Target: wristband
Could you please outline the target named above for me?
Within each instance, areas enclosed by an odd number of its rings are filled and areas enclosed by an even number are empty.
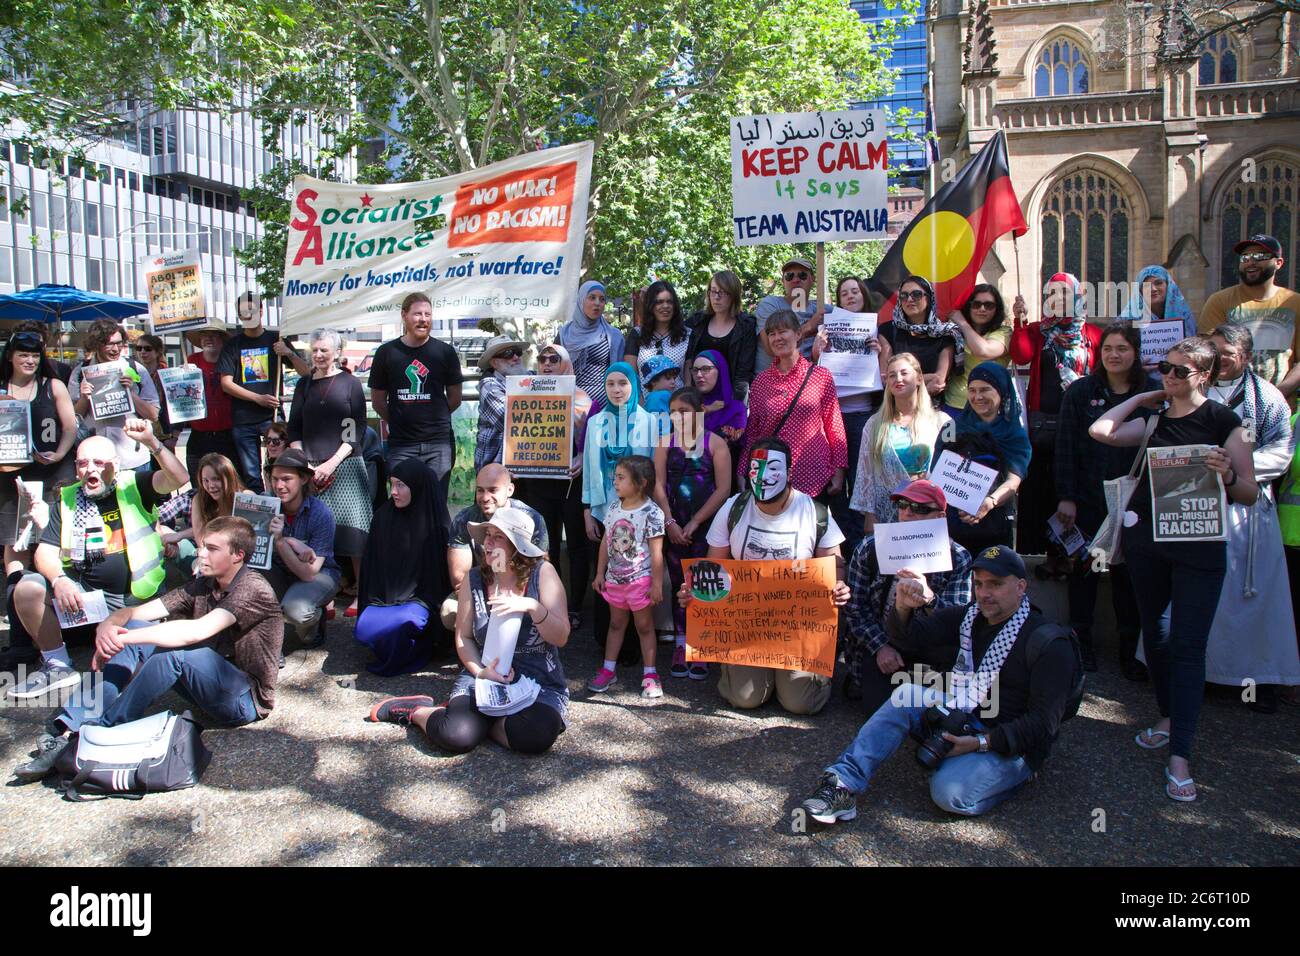
[[[1236,473],[1235,469],[1231,469],[1232,475],[1232,480],[1224,482],[1225,489],[1234,486],[1237,482],[1238,478],[1238,474]]]

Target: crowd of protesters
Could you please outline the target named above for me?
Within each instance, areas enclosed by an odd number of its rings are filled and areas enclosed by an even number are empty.
[[[263,324],[260,300],[241,296],[234,334],[217,322],[188,334],[204,382],[205,418],[173,423],[162,392],[163,342],[100,320],[88,329],[85,363],[118,366],[132,409],[119,420],[96,420],[83,367],[57,369],[39,326],[15,329],[0,360],[3,396],[32,403],[33,461],[0,474],[0,503],[12,638],[3,666],[32,668],[9,694],[30,699],[78,680],[66,646],[87,641],[115,691],[102,716],[66,708],[52,719],[21,779],[42,777],[82,723],[130,721],[173,685],[222,723],[245,724],[269,714],[286,645],[319,646],[337,598],[380,677],[420,672],[443,646],[463,665],[448,700],[396,696],[374,706],[370,719],[418,726],[438,748],[462,754],[488,739],[521,753],[543,753],[564,732],[570,689],[559,651],[583,624],[587,597],[602,663],[583,682],[590,693],[607,693],[630,667],[644,699],[663,696],[658,645],[667,644],[670,678],[709,680],[712,668],[687,653],[688,561],[835,559],[842,695],[862,702],[869,720],[802,806],[822,822],[851,818],[874,770],[910,733],[924,735],[943,696],[897,680],[917,665],[964,674],[956,706],[972,710],[1001,678],[1001,715],[943,735],[951,749],[931,781],[933,799],[949,812],[979,814],[1017,792],[1045,761],[1087,671],[1097,670],[1096,598],[1107,580],[1122,675],[1154,686],[1157,717],[1135,737],[1141,749],[1168,748],[1164,793],[1178,801],[1197,799],[1191,767],[1205,682],[1244,686],[1252,708],[1269,713],[1300,684],[1295,623],[1300,547],[1300,466],[1290,402],[1300,382],[1300,296],[1273,282],[1283,260],[1277,239],[1257,235],[1238,246],[1240,284],[1212,295],[1197,320],[1166,269],[1143,268],[1119,320],[1092,322],[1079,280],[1062,272],[1046,280],[1037,317],[1018,295],[1009,309],[995,286],[978,284],[948,316],[923,276],[905,278],[862,351],[879,359],[879,388],[839,383],[818,359],[833,347],[821,328],[828,314],[880,313],[885,305],[860,277],[843,277],[825,304],[812,300],[813,264],[796,256],[781,268],[781,289],[746,312],[738,276],[716,271],[694,311],[662,280],[638,293],[633,326],[622,331],[606,317],[606,288],[590,280],[578,290],[572,316],[536,354],[533,372],[575,376],[573,463],[567,479],[516,479],[503,464],[507,379],[530,371],[528,342],[500,335],[480,358],[474,502],[454,516],[447,500],[455,456],[452,416],[463,398],[458,353],[432,335],[433,306],[420,292],[401,302],[403,334],[375,351],[368,387],[342,365],[343,338],[327,328],[310,334],[305,357]],[[1226,541],[1164,542],[1155,534],[1143,449],[1206,444],[1206,468],[1227,492]],[[816,715],[832,697],[832,680],[820,673],[727,664],[716,667],[718,695],[730,708],[755,709],[774,698],[791,714]],[[882,573],[874,542],[882,526],[931,518],[948,522],[951,571]],[[945,451],[996,474],[978,506],[956,509],[933,478]],[[1068,612],[1055,623],[1029,604],[1025,555],[1043,555],[1032,573],[1065,582]],[[241,491],[276,498],[264,568],[253,568],[256,530],[236,512]],[[1142,328],[1177,318],[1187,334],[1164,355],[1143,361]],[[1290,311],[1293,342],[1253,341],[1256,319]],[[100,624],[59,624],[85,607],[88,592],[102,592],[109,614]],[[1071,530],[1090,542],[1116,520],[1123,549],[1067,548]],[[1137,490],[1117,512],[1106,483],[1134,476]],[[482,684],[500,684],[504,709],[490,705]],[[289,366],[299,375],[290,402],[280,380]],[[372,412],[386,424],[386,448],[367,421]]]

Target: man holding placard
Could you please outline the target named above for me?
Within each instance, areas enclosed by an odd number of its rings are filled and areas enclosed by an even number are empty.
[[[925,597],[919,589],[900,590],[888,624],[892,637],[937,659],[953,661],[946,687],[904,684],[869,718],[847,749],[825,770],[819,788],[800,805],[804,813],[822,824],[855,818],[857,795],[866,791],[878,768],[912,735],[921,741],[916,757],[931,771],[930,792],[933,801],[946,812],[972,816],[981,814],[1014,795],[1044,765],[1062,722],[1074,711],[1082,694],[1082,669],[1067,630],[1050,622],[1029,604],[1024,561],[1010,548],[1000,545],[983,549],[972,562],[975,598],[971,604],[922,615]]]
[[[898,508],[899,524],[877,526],[878,534],[893,528],[905,529],[932,520],[948,548],[948,570],[903,567],[895,571],[883,570],[875,535],[865,538],[853,553],[848,567],[848,583],[852,596],[846,609],[849,637],[845,651],[846,674],[845,697],[863,700],[869,714],[886,701],[894,684],[890,676],[918,663],[916,656],[911,659],[890,642],[885,626],[899,595],[910,592],[922,597],[921,613],[931,613],[947,607],[966,606],[971,600],[971,556],[963,546],[948,540],[946,519],[947,502],[942,490],[928,480],[916,480],[891,496]]]
[[[818,557],[837,557],[844,536],[824,505],[790,486],[792,458],[789,446],[779,438],[763,438],[754,443],[748,467],[748,490],[732,497],[719,509],[708,531],[709,558],[743,560],[797,560]],[[775,694],[784,708],[793,714],[815,714],[823,708],[831,695],[831,678],[812,672],[723,664],[718,689],[731,706],[750,710],[761,706]],[[848,586],[839,578],[832,592],[835,606],[843,607],[851,597]],[[688,606],[692,598],[689,576],[677,594],[680,605]]]
[[[113,320],[100,319],[92,322],[85,335],[86,361],[73,370],[68,386],[70,394],[75,397],[74,409],[88,424],[93,422],[94,434],[108,437],[114,445],[118,461],[123,468],[136,468],[148,463],[150,457],[145,445],[126,436],[124,426],[128,416],[156,422],[159,415],[159,397],[153,381],[144,366],[123,357],[126,340],[124,329]],[[100,401],[105,388],[117,395],[121,402]]]

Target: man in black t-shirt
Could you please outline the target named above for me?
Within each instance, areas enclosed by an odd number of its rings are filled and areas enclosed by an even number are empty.
[[[260,445],[262,433],[280,404],[279,395],[281,365],[291,365],[302,377],[310,374],[309,364],[282,340],[278,331],[264,329],[261,298],[250,292],[245,292],[237,299],[241,334],[233,337],[223,346],[217,369],[222,389],[231,396],[233,436],[238,455],[237,465],[246,487],[257,494],[263,493]]]
[[[417,458],[429,466],[437,480],[440,497],[439,508],[442,521],[449,521],[446,505],[455,452],[450,415],[461,405],[463,377],[458,356],[452,346],[431,337],[432,309],[429,298],[422,293],[411,293],[402,303],[402,316],[405,332],[401,337],[383,344],[375,351],[369,381],[374,411],[389,425],[387,464],[390,471],[397,463],[408,458]]]
[[[189,480],[185,468],[154,433],[150,422],[128,418],[123,429],[126,436],[147,448],[157,463],[121,470],[114,443],[104,435],[87,438],[78,447],[75,460],[77,483],[62,492],[54,505],[34,504],[32,513],[45,528],[33,558],[37,573],[26,573],[14,590],[14,606],[27,632],[33,635],[42,656],[42,667],[10,691],[9,697],[28,698],[80,681],[69,661],[64,639],[94,638],[95,621],[61,630],[54,604],[70,617],[84,612],[87,592],[101,591],[109,611],[123,607],[129,594],[138,602],[154,597],[163,583],[162,544],[153,525],[157,503]]]

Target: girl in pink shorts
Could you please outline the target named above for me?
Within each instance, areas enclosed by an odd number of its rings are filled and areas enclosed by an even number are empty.
[[[618,501],[608,506],[593,588],[605,598],[610,608],[610,624],[606,640],[604,665],[587,685],[589,690],[602,694],[616,682],[616,664],[630,615],[636,626],[643,657],[642,698],[662,697],[662,685],[655,665],[656,637],[653,608],[663,593],[665,519],[662,509],[651,500],[655,479],[654,465],[649,457],[629,454],[616,464],[613,486]]]

